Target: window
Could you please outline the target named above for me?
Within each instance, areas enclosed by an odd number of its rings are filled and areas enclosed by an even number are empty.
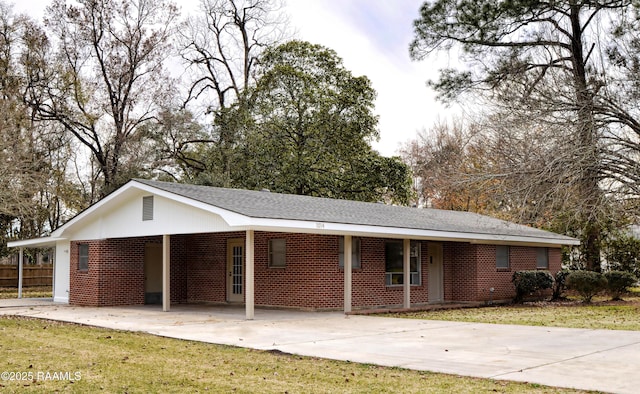
[[[386,282],[386,285],[401,285],[404,283],[403,264],[403,241],[387,241],[385,245]],[[421,269],[421,259],[420,254],[421,246],[420,242],[411,242],[410,251],[410,285],[420,285],[421,277],[420,273]]]
[[[539,269],[548,269],[549,265],[548,264],[548,249],[546,248],[537,248],[536,253],[536,267]]]
[[[352,238],[352,268],[361,268],[360,251],[360,238]],[[344,237],[339,237],[339,267],[344,268]]]
[[[270,239],[269,242],[269,267],[286,267],[286,241],[283,239]]]
[[[509,264],[510,250],[509,246],[501,245],[496,245],[496,269],[509,269]]]
[[[89,245],[87,244],[79,244],[78,247],[78,270],[88,270],[89,256]]]
[[[145,221],[153,220],[154,206],[154,201],[153,196],[146,196],[142,199],[143,203],[143,207],[142,220]]]

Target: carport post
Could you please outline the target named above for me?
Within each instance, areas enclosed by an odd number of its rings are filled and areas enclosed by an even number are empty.
[[[246,230],[246,243],[245,247],[246,251],[246,270],[245,268],[246,276],[245,280],[246,284],[245,300],[246,316],[247,320],[254,320],[254,299],[255,295],[254,284],[254,234],[254,230]]]
[[[24,252],[24,248],[20,246],[19,253],[18,275],[18,299],[22,298],[23,276],[23,272]]]
[[[163,275],[162,284],[163,282],[162,297],[162,307],[164,312],[170,311],[170,235],[163,235],[163,259],[162,263]]]
[[[404,297],[403,308],[410,308],[410,284],[411,280],[410,273],[410,239],[404,239],[403,248],[403,289]]]
[[[345,235],[343,241],[344,249],[343,247],[344,255],[343,259],[344,265],[344,309],[344,313],[350,313],[352,309],[352,235]]]

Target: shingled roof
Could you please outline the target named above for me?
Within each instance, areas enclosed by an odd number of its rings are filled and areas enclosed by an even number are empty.
[[[547,239],[550,243],[565,244],[576,244],[578,240],[570,237],[474,213],[433,209],[412,208],[382,204],[276,193],[264,191],[255,191],[223,188],[137,179],[133,181],[179,196],[252,218],[275,219],[383,227],[392,228],[423,230],[454,233],[471,233],[497,236]]]

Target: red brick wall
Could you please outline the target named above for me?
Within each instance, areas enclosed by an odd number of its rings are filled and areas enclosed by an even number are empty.
[[[339,236],[292,234],[257,233],[256,238],[256,305],[293,306],[316,309],[343,309],[344,291],[344,271],[339,266]],[[361,238],[361,268],[354,269],[352,275],[352,305],[356,307],[392,305],[401,305],[403,299],[402,286],[385,286],[385,264],[384,239]],[[272,238],[285,238],[287,243],[287,266],[283,268],[269,268],[267,258],[268,240]],[[412,302],[427,302],[426,286],[412,286],[411,292]],[[426,252],[426,243],[424,245],[423,260]]]
[[[512,299],[515,295],[515,289],[511,281],[513,272],[524,270],[536,270],[536,252],[534,248],[510,246],[509,251],[509,269],[500,269],[496,268],[496,247],[492,245],[478,245],[478,250],[479,260],[478,265],[477,300],[479,301]],[[490,291],[492,287],[494,291],[492,295]]]
[[[188,242],[188,237],[183,235],[175,235],[170,237],[170,298],[172,303],[181,303],[188,302],[188,268],[187,264]]]
[[[100,296],[99,287],[100,272],[99,268],[101,264],[101,246],[103,241],[82,241],[78,242],[71,242],[70,249],[70,284],[69,303],[73,305],[90,305],[95,306],[100,305],[99,294]],[[78,244],[88,244],[89,248],[88,270],[84,271],[78,270]]]
[[[466,243],[446,242],[443,244],[444,284],[444,297],[445,301],[462,301],[475,300],[477,296],[477,290],[476,286],[477,276],[477,245],[473,245]]]
[[[536,270],[536,248],[532,247],[516,246],[509,247],[509,269],[496,269],[496,247],[492,245],[476,245],[456,243],[452,247],[451,264],[451,269],[454,280],[447,283],[451,286],[449,293],[452,301],[483,301],[512,299],[515,295],[515,289],[511,281],[514,271]],[[560,249],[549,248],[549,272],[556,273],[561,267],[561,254]],[[494,288],[493,295],[489,289]],[[445,295],[447,290],[445,285]]]
[[[73,305],[100,306],[133,305],[144,304],[144,264],[145,244],[150,243],[162,243],[162,237],[143,237],[137,238],[110,239],[90,241],[75,241],[71,243],[70,252],[70,292],[69,303]],[[186,302],[186,271],[184,265],[184,240],[177,236],[171,238],[171,302]],[[89,245],[89,269],[85,271],[78,270],[78,246],[81,242]]]
[[[512,299],[515,295],[515,289],[511,281],[514,272],[524,270],[536,270],[536,248],[532,247],[510,246],[509,269],[496,269],[496,247],[492,245],[475,245],[460,243],[445,243],[445,271],[449,276],[445,275],[445,299],[453,301],[483,301]],[[554,275],[561,267],[561,250],[556,248],[549,248],[549,270]],[[494,288],[493,295],[489,289]]]
[[[283,306],[316,309],[343,309],[343,271],[339,266],[339,237],[330,235],[292,234],[257,232],[255,236],[255,304],[266,306]],[[76,305],[131,305],[144,303],[144,251],[146,243],[162,243],[161,237],[148,237],[71,242],[71,274],[70,303]],[[484,301],[513,298],[514,292],[511,277],[514,271],[536,268],[535,248],[511,246],[509,270],[497,270],[495,264],[495,246],[448,242],[443,242],[443,281],[445,301]],[[244,239],[244,232],[171,236],[171,302],[226,302],[227,240],[235,238]],[[385,240],[378,238],[361,238],[361,267],[353,270],[352,303],[354,307],[399,306],[403,300],[403,286],[385,286]],[[428,302],[428,241],[422,241],[421,285],[411,287],[411,303],[416,304]],[[268,266],[268,241],[273,238],[286,239],[286,268],[272,268]],[[78,243],[89,243],[89,270],[77,271]],[[549,249],[549,268],[553,273],[561,267],[560,249]]]
[[[549,269],[551,273],[555,275],[558,271],[562,269],[562,252],[560,248],[548,248],[549,260]]]
[[[339,266],[339,236],[292,234],[257,233],[256,238],[256,305],[292,306],[315,309],[343,309],[344,291],[344,271]],[[352,304],[354,308],[393,305],[401,305],[403,298],[402,286],[385,286],[385,251],[383,239],[369,238],[361,238],[361,268],[354,269],[352,275]],[[287,245],[287,266],[283,268],[268,268],[268,240],[272,238],[285,238]],[[411,299],[413,303],[422,303],[427,301],[427,293],[425,284],[427,280],[425,268],[422,272],[423,285],[411,287]],[[422,244],[422,252],[423,268],[426,257],[426,243]]]
[[[226,285],[227,239],[244,238],[245,232],[233,232],[233,233],[199,234],[185,236],[186,257],[187,283],[188,281],[187,300],[193,302],[226,302]]]

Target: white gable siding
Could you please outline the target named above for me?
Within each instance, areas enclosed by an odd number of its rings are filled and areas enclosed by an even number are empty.
[[[153,220],[143,220],[143,205],[142,198],[150,193],[140,191],[129,195],[118,203],[114,202],[94,213],[93,219],[73,229],[71,234],[64,234],[72,240],[82,240],[132,237],[169,234],[179,234],[213,232],[232,231],[231,227],[218,215],[159,196],[154,194]]]

